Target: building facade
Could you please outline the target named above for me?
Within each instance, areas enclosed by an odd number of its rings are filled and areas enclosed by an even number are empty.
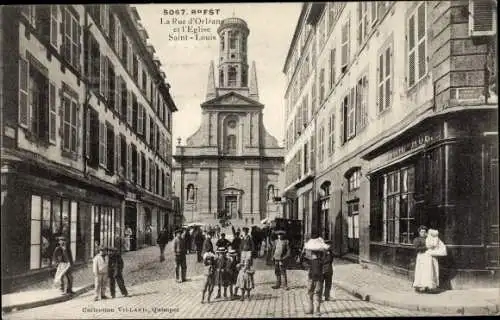
[[[449,1],[403,2],[367,2],[310,3],[305,4],[293,39],[310,27],[313,31],[303,41],[293,41],[285,66],[291,85],[285,97],[290,108],[300,109],[303,93],[289,94],[309,83],[316,83],[314,98],[305,101],[313,111],[310,123],[316,143],[307,162],[315,162],[312,187],[313,192],[308,223],[312,232],[333,240],[336,253],[412,278],[415,260],[412,241],[420,224],[437,229],[448,248],[448,257],[440,259],[442,285],[454,288],[496,285],[500,268],[498,222],[498,176],[496,14],[496,1]],[[286,175],[297,166],[293,161],[296,150],[306,149],[306,139],[295,138],[287,136]],[[310,80],[300,80],[301,70],[312,69]],[[287,189],[300,190],[301,185],[287,184]],[[314,44],[308,49],[309,40]],[[286,112],[292,116],[295,111]]]
[[[176,108],[153,48],[147,41],[147,33],[141,25],[136,9],[127,5],[27,5],[2,7],[0,32],[2,40],[2,120],[2,292],[31,279],[48,275],[53,269],[52,252],[57,244],[56,237],[62,235],[67,237],[76,264],[85,265],[94,255],[99,245],[123,247],[124,227],[132,228],[132,250],[155,243],[157,229],[166,224],[173,224],[171,201],[171,137],[172,115]]]
[[[214,63],[210,64],[208,80],[207,100],[201,104],[202,120],[199,129],[187,139],[186,145],[176,147],[174,172],[175,186],[175,193],[180,196],[181,209],[187,221],[198,221],[214,223],[218,220],[219,214],[226,214],[234,225],[248,225],[260,223],[261,219],[278,214],[281,205],[275,201],[279,191],[278,185],[283,162],[283,148],[278,145],[277,140],[264,129],[262,111],[264,106],[259,100],[255,62],[249,70],[247,59],[247,38],[250,32],[245,21],[238,18],[229,18],[222,21],[218,29],[220,41],[220,58],[217,71],[214,75]],[[218,86],[215,80],[217,74]]]

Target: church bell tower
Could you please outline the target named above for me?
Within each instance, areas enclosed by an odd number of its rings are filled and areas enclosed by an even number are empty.
[[[245,21],[239,18],[234,17],[223,20],[224,21],[217,30],[220,38],[220,44],[219,51],[220,53],[218,70],[219,88],[243,88],[248,87],[248,74],[247,51],[247,39],[249,34],[249,30]]]

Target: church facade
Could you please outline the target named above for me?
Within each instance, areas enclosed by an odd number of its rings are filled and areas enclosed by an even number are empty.
[[[226,214],[234,225],[247,225],[258,224],[262,219],[280,216],[281,205],[277,200],[284,161],[284,149],[278,145],[277,139],[268,133],[263,124],[263,105],[259,100],[256,69],[254,61],[250,69],[247,60],[247,42],[249,30],[245,20],[233,17],[223,20],[218,28],[220,56],[217,71],[217,85],[213,61],[210,63],[206,101],[201,104],[202,120],[199,129],[182,144],[179,138],[174,157],[174,192],[180,197],[181,208],[186,222],[192,221],[210,223],[216,222],[220,213]]]

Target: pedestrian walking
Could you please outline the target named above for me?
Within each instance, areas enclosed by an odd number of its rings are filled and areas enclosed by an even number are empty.
[[[176,266],[175,267],[176,281],[180,283],[186,281],[186,268],[187,270],[186,261],[186,247],[185,240],[181,238],[182,230],[183,229],[179,229],[175,231],[176,237],[174,240],[174,246],[175,262]]]
[[[271,288],[276,289],[281,288],[282,280],[282,276],[284,281],[284,290],[289,290],[288,285],[286,269],[286,264],[287,260],[290,255],[290,246],[288,240],[284,240],[285,231],[279,230],[275,232],[279,238],[275,242],[274,249],[273,258],[275,269],[276,280],[276,284]]]
[[[333,274],[333,260],[332,241],[330,240],[326,240],[325,243],[328,247],[329,248],[325,251],[324,258],[323,267],[323,271],[324,285],[323,283],[324,291],[324,297],[325,301],[329,301],[330,299],[330,294],[332,286]]]
[[[225,238],[225,233],[221,233],[220,235],[220,239],[217,240],[216,245],[217,248],[222,247],[224,247],[226,250],[231,243],[231,242]]]
[[[54,283],[56,286],[59,285],[60,291],[64,294],[74,294],[72,289],[73,281],[72,271],[73,263],[73,259],[72,254],[70,249],[66,243],[66,239],[63,235],[56,238],[59,243],[55,249],[53,253],[53,260],[57,265],[56,274],[54,278]],[[64,277],[66,280],[66,290],[65,288]]]
[[[244,227],[242,228],[243,232],[243,236],[240,242],[241,262],[244,262],[245,260],[249,260],[249,265],[252,266],[253,264],[253,253],[255,249],[255,244],[252,238],[249,234],[249,229],[248,227]]]
[[[316,315],[320,315],[320,305],[323,292],[324,276],[323,270],[325,263],[324,253],[331,247],[325,243],[322,238],[317,238],[311,239],[304,245],[304,251],[308,251],[311,253],[306,255],[306,262],[308,265],[308,308],[305,313],[308,314],[316,313]]]
[[[108,267],[108,272],[109,282],[111,297],[115,299],[115,288],[117,283],[123,297],[128,297],[128,292],[126,288],[124,283],[123,274],[124,262],[117,248],[109,248]]]
[[[204,303],[205,294],[208,293],[207,297],[207,301],[209,304],[215,286],[216,266],[216,255],[212,252],[206,252],[203,256],[203,262],[205,266],[204,272],[205,278],[202,294],[202,299],[201,303]]]
[[[224,298],[227,298],[227,288],[230,283],[228,275],[229,263],[227,256],[226,257],[227,249],[224,247],[219,247],[216,252],[217,254],[216,266],[215,279],[215,284],[217,285],[218,289],[217,293],[216,298],[217,299],[221,297],[221,286],[224,290]]]
[[[197,262],[201,263],[202,261],[203,263],[202,253],[204,240],[205,240],[203,235],[201,229],[198,229],[196,233],[194,238],[197,256]]]
[[[93,262],[93,270],[95,281],[95,296],[94,300],[97,301],[101,299],[107,299],[107,296],[105,295],[106,287],[106,279],[108,275],[108,262],[106,258],[106,247],[99,247],[99,253],[94,257]]]
[[[190,230],[184,230],[183,237],[184,235],[184,241],[186,253],[189,254],[191,251],[192,239],[191,235]]]
[[[205,237],[202,248],[202,254],[204,254],[208,252],[214,253],[213,245],[212,241],[212,237],[210,233],[207,233],[205,236]]]
[[[166,227],[163,227],[158,236],[157,243],[159,245],[160,251],[160,262],[161,262],[165,261],[165,257],[164,252],[169,239],[168,240],[169,236]]]
[[[235,287],[235,296],[239,289],[241,289],[241,294],[240,301],[244,301],[245,293],[250,301],[250,293],[253,288],[254,290],[254,283],[253,279],[254,271],[250,264],[250,260],[244,260],[236,266],[239,270]]]

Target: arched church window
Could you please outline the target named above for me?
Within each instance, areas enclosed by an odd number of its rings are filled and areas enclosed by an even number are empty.
[[[221,70],[219,72],[219,85],[220,87],[224,87],[224,72],[225,71]]]
[[[236,136],[233,134],[231,134],[227,136],[227,149],[228,153],[233,154],[237,153],[236,152]]]
[[[236,74],[237,76],[236,68],[234,67],[230,67],[228,73],[228,84],[231,88],[232,87],[236,86]]]
[[[268,186],[267,199],[267,201],[273,201],[273,200],[276,195],[275,196],[275,191],[274,184],[273,186],[272,184]]]
[[[225,38],[222,34],[220,41],[221,50],[224,50],[224,46]]]
[[[229,40],[230,42],[230,49],[236,49],[237,44],[238,34],[237,32],[232,32],[231,31]]]
[[[242,80],[241,78],[242,85],[243,87],[247,86],[247,72],[244,68],[244,70],[242,70]]]

